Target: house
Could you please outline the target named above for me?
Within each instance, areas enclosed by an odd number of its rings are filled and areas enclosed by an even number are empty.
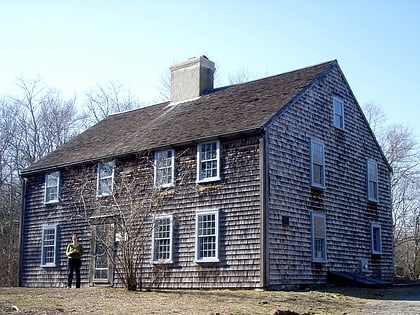
[[[82,270],[82,286],[103,284],[123,286],[117,275],[119,266],[110,266],[110,260],[100,254],[100,244],[95,244],[95,232],[108,234],[117,256],[119,243],[125,235],[115,230],[109,210],[115,208],[115,200],[122,200],[117,207],[120,212],[137,203],[151,202],[150,190],[157,191],[158,206],[143,218],[152,229],[144,228],[142,280],[145,286],[164,288],[280,288],[288,286],[325,284],[329,272],[366,273],[375,278],[389,281],[393,280],[393,258],[390,179],[391,170],[337,62],[331,61],[267,78],[221,88],[213,88],[214,63],[202,55],[171,67],[171,101],[110,116],[21,172],[24,182],[20,276],[20,286],[64,286],[66,277],[65,247],[74,232],[78,233],[85,248]],[[116,191],[117,183],[128,177],[136,187],[143,187],[127,202],[127,195]]]

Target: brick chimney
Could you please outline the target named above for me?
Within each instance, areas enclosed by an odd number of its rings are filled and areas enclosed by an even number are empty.
[[[213,75],[215,70],[214,63],[205,56],[191,58],[183,62],[174,65],[170,67],[171,75],[171,103],[175,103],[189,100],[197,98],[205,92],[213,89],[213,83],[214,79]]]

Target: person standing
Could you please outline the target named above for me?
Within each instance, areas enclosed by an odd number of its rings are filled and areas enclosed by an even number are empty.
[[[79,242],[78,236],[75,233],[72,237],[72,243],[68,244],[66,251],[66,255],[68,258],[68,288],[71,288],[73,279],[74,271],[76,274],[76,288],[80,288],[80,270],[82,262],[81,263],[81,258],[83,254],[83,246]]]

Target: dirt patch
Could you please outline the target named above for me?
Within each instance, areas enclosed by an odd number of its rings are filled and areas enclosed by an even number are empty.
[[[234,290],[180,290],[140,292],[129,292],[122,289],[108,288],[87,288],[75,289],[53,288],[0,288],[0,314],[31,314],[36,315],[47,314],[143,314],[234,315],[246,314],[261,315],[332,315],[371,314],[374,307],[410,294],[416,289],[389,289],[375,290],[346,288],[336,289],[326,288],[314,291],[301,292]],[[407,302],[399,300],[400,304]],[[402,306],[398,305],[400,311]]]

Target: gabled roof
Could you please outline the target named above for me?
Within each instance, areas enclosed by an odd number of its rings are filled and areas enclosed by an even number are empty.
[[[29,173],[92,161],[127,155],[147,150],[165,147],[227,135],[244,132],[251,132],[261,129],[276,113],[307,88],[317,78],[332,65],[336,64],[336,60],[321,64],[249,82],[217,89],[203,95],[198,99],[176,104],[167,102],[117,114],[112,115],[80,134],[70,141],[22,171],[23,175]]]

